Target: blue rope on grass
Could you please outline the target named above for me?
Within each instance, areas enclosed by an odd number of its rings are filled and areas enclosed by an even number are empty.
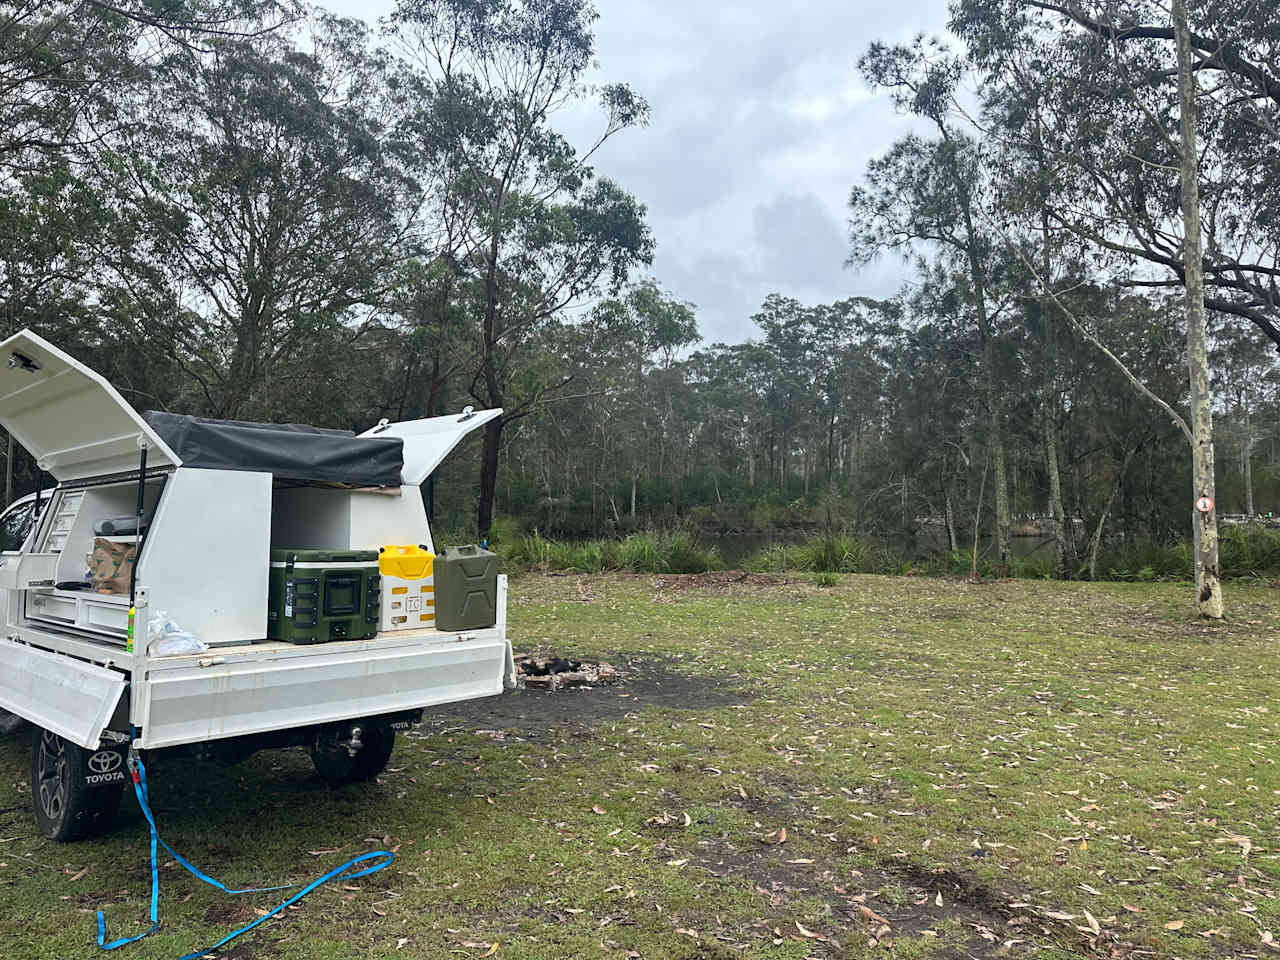
[[[107,942],[104,912],[97,912],[97,943],[102,950],[111,951],[140,940],[154,932],[159,927],[158,910],[159,885],[157,847],[162,846],[178,863],[199,880],[232,895],[293,889],[297,884],[258,888],[232,889],[202,872],[175,851],[160,836],[150,807],[145,767],[140,759],[133,755],[137,768],[133,775],[134,789],[141,809],[149,825],[152,885],[151,890],[150,915],[151,928],[139,934]],[[335,879],[356,879],[379,871],[389,866],[395,855],[387,851],[374,851],[354,858],[311,882],[278,906],[249,924],[234,931],[209,947],[182,956],[177,960],[194,960],[220,948],[236,938],[252,930],[302,899],[317,888]],[[353,873],[347,871],[371,860],[376,862]]]

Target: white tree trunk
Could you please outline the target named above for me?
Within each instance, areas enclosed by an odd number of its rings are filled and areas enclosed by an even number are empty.
[[[1205,329],[1204,286],[1198,182],[1196,92],[1185,0],[1173,0],[1172,9],[1177,52],[1181,125],[1181,177],[1185,240],[1184,245],[1187,328],[1187,354],[1191,391],[1190,424],[1192,435],[1193,499],[1207,498],[1212,501],[1215,494],[1213,428]],[[1219,571],[1219,542],[1215,507],[1202,512],[1192,505],[1197,605],[1202,616],[1220,620],[1225,614]]]

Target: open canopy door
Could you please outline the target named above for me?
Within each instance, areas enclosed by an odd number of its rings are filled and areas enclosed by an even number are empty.
[[[178,466],[181,461],[104,377],[26,329],[0,343],[0,424],[36,459],[38,466],[61,482],[136,470],[139,462],[139,439],[144,438],[148,446],[148,466]]]
[[[404,439],[402,481],[406,485],[420,485],[466,435],[502,414],[502,408],[473,412],[467,412],[448,416],[393,423],[382,423],[362,433],[360,437],[398,437]]]

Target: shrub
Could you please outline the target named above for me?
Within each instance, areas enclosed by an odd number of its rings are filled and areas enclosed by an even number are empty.
[[[724,566],[718,550],[714,547],[704,547],[699,544],[694,536],[684,530],[678,530],[660,539],[660,551],[665,561],[666,571],[673,573],[697,573],[720,569]]]
[[[620,558],[620,568],[634,572],[664,572],[663,562],[660,555],[658,539],[655,534],[648,532],[639,532],[628,535],[621,543]]]
[[[817,538],[802,547],[804,559],[804,568],[813,572],[852,573],[862,571],[867,561],[867,551],[863,544],[851,537],[827,534]]]

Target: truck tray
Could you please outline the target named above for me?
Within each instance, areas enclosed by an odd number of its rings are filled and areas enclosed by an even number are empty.
[[[148,662],[144,682],[134,686],[136,721],[141,728],[140,748],[156,748],[391,713],[432,705],[499,694],[515,683],[514,666],[504,628],[479,631],[420,635],[398,632],[367,640],[341,641],[320,645],[272,643],[223,648],[198,656],[157,659]]]

